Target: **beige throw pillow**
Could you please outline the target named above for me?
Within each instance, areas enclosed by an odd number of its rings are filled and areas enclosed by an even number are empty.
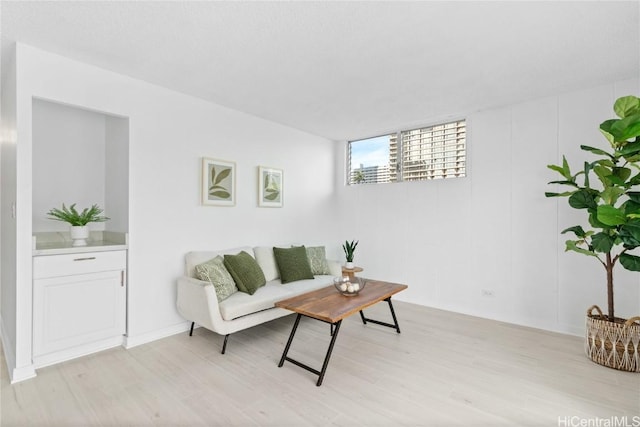
[[[224,265],[222,256],[218,256],[204,263],[197,265],[195,268],[196,277],[200,280],[207,281],[213,285],[219,302],[227,298],[234,293],[238,291],[236,284]]]
[[[320,246],[316,247],[306,247],[306,251],[310,266],[312,271],[314,275],[327,275],[331,274],[328,263],[326,257],[326,252],[324,246]]]

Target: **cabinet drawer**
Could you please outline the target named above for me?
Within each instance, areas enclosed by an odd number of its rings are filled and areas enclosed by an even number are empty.
[[[126,250],[120,251],[91,252],[71,254],[42,256],[37,256],[33,258],[33,279],[91,273],[95,272],[126,269]]]

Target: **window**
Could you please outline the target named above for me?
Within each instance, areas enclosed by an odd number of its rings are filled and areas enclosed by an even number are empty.
[[[395,143],[390,142],[397,136],[393,134],[349,142],[349,184],[372,183],[376,183],[391,182],[392,158],[395,165]],[[395,166],[393,168],[395,174]]]
[[[461,120],[417,129],[408,130],[372,138],[350,141],[348,145],[349,152],[348,171],[348,184],[397,182],[398,181],[413,181],[462,177],[466,176],[466,120]]]

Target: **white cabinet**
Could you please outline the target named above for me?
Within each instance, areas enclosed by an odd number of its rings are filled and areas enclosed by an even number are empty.
[[[126,250],[38,256],[33,257],[33,362],[36,367],[40,367],[122,344],[126,328]]]

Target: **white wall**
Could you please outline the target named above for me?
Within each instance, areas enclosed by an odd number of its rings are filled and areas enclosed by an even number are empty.
[[[594,303],[606,307],[605,270],[592,259],[573,253],[564,253],[564,237],[559,234],[564,228],[581,223],[587,225],[582,213],[569,208],[565,200],[546,199],[543,192],[554,190],[545,183],[558,178],[545,165],[560,162],[564,153],[576,168],[589,158],[578,149],[580,144],[603,146],[608,145],[597,129],[601,122],[614,116],[612,107],[616,97],[638,93],[638,80],[634,79],[585,90],[474,113],[468,116],[468,176],[462,179],[377,185],[338,186],[340,205],[357,214],[345,216],[344,235],[361,241],[356,256],[357,264],[364,266],[367,275],[408,283],[410,289],[398,295],[398,299],[474,315],[566,333],[583,334],[585,310]],[[623,318],[640,314],[640,275],[619,268],[616,274],[616,313]],[[338,169],[338,180],[344,182],[344,169]],[[483,296],[483,290],[493,292],[493,297]]]
[[[12,373],[15,368],[16,338],[16,262],[16,221],[12,216],[12,206],[16,198],[16,112],[17,108],[16,99],[16,74],[15,51],[6,57],[12,63],[5,68],[10,72],[3,73],[1,83],[1,129],[0,180],[1,184],[0,195],[0,253],[1,257],[0,272],[0,308],[1,320],[0,324],[3,346],[6,355],[7,365]]]
[[[335,145],[327,140],[140,81],[58,56],[18,43],[18,125],[19,142],[17,191],[19,215],[27,217],[17,225],[17,289],[31,289],[30,265],[32,173],[31,150],[32,99],[36,97],[117,116],[129,118],[129,264],[128,343],[133,345],[184,329],[187,325],[175,309],[175,280],[182,272],[185,252],[199,249],[292,242],[335,245],[330,251],[337,254],[338,238],[334,232],[337,216],[333,201]],[[236,161],[237,202],[235,207],[206,207],[200,205],[200,159],[204,156]],[[257,165],[282,168],[285,172],[284,209],[257,208]],[[31,313],[17,311],[17,335],[29,334]],[[30,364],[30,343],[24,342],[24,352],[18,354],[16,364]],[[16,307],[30,307],[31,293],[17,296]]]
[[[104,206],[105,214],[111,219],[104,224],[106,230],[117,232],[128,232],[129,228],[129,126],[128,118],[106,116],[105,139],[105,201]]]
[[[67,206],[76,203],[79,210],[95,204],[105,208],[105,147],[106,119],[105,115],[68,106],[41,100],[33,100],[33,189],[32,193],[33,219],[33,232],[56,231],[68,231],[69,227],[67,223],[50,220],[46,214],[52,207],[60,208],[63,202]],[[104,230],[104,223],[91,224],[91,230]]]

